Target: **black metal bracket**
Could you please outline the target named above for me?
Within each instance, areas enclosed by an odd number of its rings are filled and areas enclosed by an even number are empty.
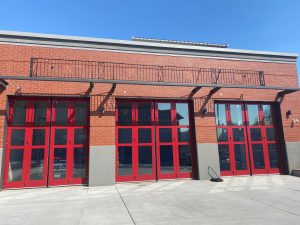
[[[107,93],[107,94],[103,100],[98,107],[97,110],[98,111],[100,112],[100,116],[105,113],[105,106],[108,101],[113,94],[116,88],[117,84],[113,83],[111,88]]]
[[[216,88],[211,89],[205,100],[202,105],[199,111],[201,112],[199,113],[206,111],[203,109],[205,109],[207,104],[210,100],[213,95],[222,88],[218,87],[214,87]]]
[[[92,82],[89,83],[89,88],[87,90],[85,94],[85,96],[89,96],[91,93],[94,87],[94,83]]]
[[[203,87],[195,87],[191,92],[188,97],[188,99],[192,99],[192,97]]]
[[[0,85],[5,88],[7,87],[9,83],[4,79],[0,79]]]
[[[275,99],[275,102],[280,102],[280,104],[283,100],[285,96],[285,95],[298,91],[296,90],[284,90],[279,92],[278,92]]]

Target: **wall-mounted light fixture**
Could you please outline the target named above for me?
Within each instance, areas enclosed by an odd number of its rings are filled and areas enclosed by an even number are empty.
[[[299,123],[299,119],[293,118],[295,119],[292,119],[291,127],[293,127],[297,124],[295,123]]]

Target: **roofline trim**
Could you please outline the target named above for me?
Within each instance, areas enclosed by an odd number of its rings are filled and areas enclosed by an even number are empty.
[[[296,62],[299,55],[295,53],[289,53],[265,51],[244,50],[240,49],[222,48],[215,47],[193,46],[179,44],[161,43],[137,41],[119,40],[108,39],[88,37],[84,37],[60,35],[33,33],[0,30],[0,42],[6,43],[30,44],[66,47],[77,47],[95,49],[113,50],[151,53],[173,54],[209,57],[219,57],[231,59],[234,58],[247,60],[248,59],[258,61],[290,62]]]

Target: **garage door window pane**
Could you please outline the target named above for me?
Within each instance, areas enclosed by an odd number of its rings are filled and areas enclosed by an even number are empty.
[[[215,108],[216,124],[219,125],[227,125],[226,118],[225,104],[217,104],[216,103]]]
[[[41,126],[45,125],[47,121],[46,120],[47,104],[47,102],[45,101],[35,101],[34,104],[34,125],[37,126]]]
[[[30,176],[30,180],[39,180],[43,179],[44,169],[44,149],[32,149],[31,161]]]
[[[127,175],[132,175],[132,147],[130,146],[121,146],[123,147],[118,147],[118,175],[122,176]]]
[[[132,123],[132,104],[130,103],[118,103],[118,125],[131,125]]]
[[[235,144],[234,147],[235,159],[236,169],[239,170],[245,170],[247,169],[246,152],[245,145],[243,144]]]
[[[128,143],[132,143],[132,129],[130,128],[119,128],[118,131],[118,143],[123,144]]]
[[[139,166],[138,171],[139,175],[150,174],[152,174],[152,146],[139,146],[139,150],[138,154],[139,164],[138,164]]]
[[[259,110],[258,105],[247,105],[248,113],[249,121],[249,125],[251,126],[260,125],[259,116]]]
[[[24,145],[25,131],[24,129],[20,130],[14,129],[12,130],[11,139],[11,145],[14,146],[22,146]]]
[[[12,125],[15,126],[24,126],[26,122],[26,101],[21,101],[18,100],[14,101],[14,109],[13,120]]]
[[[273,168],[277,168],[279,167],[278,154],[277,145],[275,144],[268,144],[268,151],[269,155],[270,167]]]
[[[177,125],[189,125],[189,114],[188,103],[176,103],[176,119]]]
[[[273,117],[271,109],[272,109],[270,105],[264,105],[262,106],[263,110],[263,116],[264,124],[267,125],[273,125]]]
[[[219,155],[220,170],[222,171],[226,171],[230,170],[230,165],[229,150],[229,146],[227,145],[218,145]]]
[[[86,153],[85,148],[74,148],[74,153],[73,170],[73,177],[76,178],[84,178],[86,175]]]
[[[257,169],[264,169],[265,167],[264,159],[263,148],[262,144],[253,144],[252,147],[253,158],[254,164],[254,168]]]
[[[191,154],[190,147],[187,145],[182,145],[180,146],[179,147],[179,156],[180,172],[187,172],[191,173],[192,171],[192,165]]]
[[[22,180],[23,164],[23,149],[13,149],[10,151],[9,164],[8,181],[11,182],[16,181],[20,181]]]
[[[171,146],[160,146],[160,165],[161,173],[164,174],[169,174],[174,172],[173,161],[173,147]]]

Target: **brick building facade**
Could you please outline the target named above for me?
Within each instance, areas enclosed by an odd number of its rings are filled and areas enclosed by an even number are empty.
[[[300,116],[298,75],[296,66],[297,54],[241,50],[214,46],[187,45],[183,43],[164,43],[146,40],[124,41],[13,32],[4,32],[0,32],[0,77],[1,81],[0,108],[0,156],[1,186],[5,188],[63,185],[86,183],[91,186],[108,185],[121,181],[153,180],[182,178],[209,179],[213,172],[221,176],[232,175],[248,175],[278,173],[289,174],[293,169],[300,168],[300,125],[297,121]]]

